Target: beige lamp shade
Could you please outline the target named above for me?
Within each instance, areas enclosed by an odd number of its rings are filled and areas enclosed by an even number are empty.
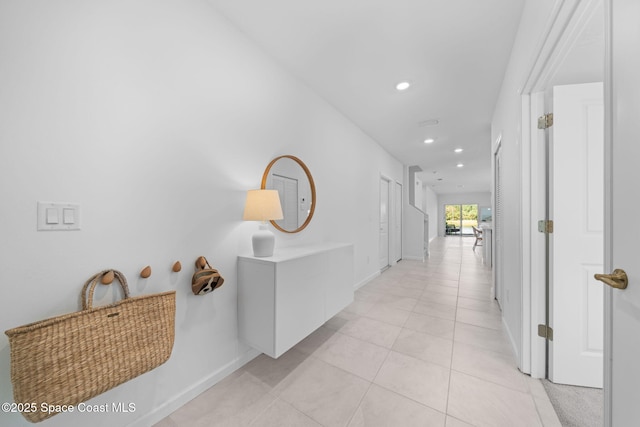
[[[283,214],[278,191],[276,190],[259,189],[257,190],[248,190],[246,199],[243,220],[250,221],[266,221],[283,219]]]

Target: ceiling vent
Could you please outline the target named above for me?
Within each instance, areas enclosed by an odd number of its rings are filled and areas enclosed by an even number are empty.
[[[439,124],[439,120],[437,119],[430,119],[426,120],[423,120],[417,123],[421,127],[435,126]]]

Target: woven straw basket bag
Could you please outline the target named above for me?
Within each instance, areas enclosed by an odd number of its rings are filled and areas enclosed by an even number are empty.
[[[38,422],[57,414],[40,410],[51,405],[76,405],[163,364],[170,357],[174,342],[175,328],[175,291],[136,297],[130,297],[126,280],[123,274],[115,270],[105,270],[91,277],[82,288],[82,310],[18,327],[5,332],[9,338],[11,357],[11,375],[15,402],[24,404],[23,417],[32,422]],[[124,299],[108,306],[92,307],[94,291],[101,278],[112,271],[124,291]]]

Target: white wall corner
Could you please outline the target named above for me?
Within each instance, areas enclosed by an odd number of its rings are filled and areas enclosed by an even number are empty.
[[[129,427],[147,427],[156,424],[184,405],[234,372],[261,354],[258,350],[251,348],[249,350],[216,371],[208,377],[177,394],[170,400],[160,406],[156,407],[153,411],[146,414],[129,425]]]
[[[354,284],[354,291],[357,290],[381,275],[381,271],[377,271],[360,281]]]

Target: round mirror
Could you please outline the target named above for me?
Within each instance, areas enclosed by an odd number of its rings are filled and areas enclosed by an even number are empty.
[[[310,172],[306,165],[299,158],[289,155],[284,155],[276,158],[269,163],[263,175],[261,189],[274,189],[278,191],[283,210],[283,220],[270,221],[276,229],[288,233],[295,233],[304,229],[310,222],[315,209],[316,196],[315,185]]]

